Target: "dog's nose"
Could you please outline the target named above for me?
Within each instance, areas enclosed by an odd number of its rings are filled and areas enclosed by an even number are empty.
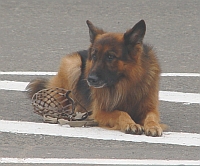
[[[89,75],[88,80],[88,82],[92,85],[98,83],[99,78],[95,75]]]

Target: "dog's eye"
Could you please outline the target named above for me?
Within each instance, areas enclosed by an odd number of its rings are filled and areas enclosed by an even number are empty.
[[[92,56],[91,54],[92,60],[96,60],[97,56],[96,58],[96,54],[92,54]]]
[[[110,61],[112,61],[116,56],[113,54],[108,54],[107,56],[107,60]]]

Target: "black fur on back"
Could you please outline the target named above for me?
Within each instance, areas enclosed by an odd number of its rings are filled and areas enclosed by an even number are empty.
[[[90,97],[90,93],[91,93],[87,82],[85,78],[85,74],[84,76],[85,71],[86,63],[88,55],[88,50],[82,50],[84,51],[79,51],[78,54],[80,55],[82,63],[81,68],[81,74],[77,83],[76,88],[76,89],[78,93],[79,94],[84,97],[80,98],[84,101],[81,101],[81,103],[84,103],[86,107],[89,106],[89,105],[91,101]]]

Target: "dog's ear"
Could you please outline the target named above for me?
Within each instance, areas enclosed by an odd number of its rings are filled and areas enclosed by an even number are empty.
[[[93,43],[97,35],[105,33],[102,29],[95,27],[88,19],[86,22],[89,28],[90,42]]]
[[[146,25],[144,20],[139,21],[136,25],[135,23],[135,25],[132,29],[128,30],[124,35],[124,39],[125,45],[134,46],[136,44],[142,43],[146,30]]]

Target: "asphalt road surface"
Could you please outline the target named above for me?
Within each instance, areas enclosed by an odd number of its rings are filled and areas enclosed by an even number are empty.
[[[170,0],[166,1],[162,0],[158,1],[148,0],[143,1],[119,0],[108,0],[98,1],[88,0],[84,1],[76,0],[45,0],[41,1],[37,0],[33,1],[29,0],[14,0],[10,1],[0,0],[0,85],[0,121],[0,128],[3,121],[7,123],[14,121],[25,122],[42,123],[42,118],[34,113],[31,102],[23,91],[16,90],[12,90],[12,86],[17,82],[28,82],[37,77],[43,77],[48,78],[51,76],[38,76],[27,74],[22,75],[18,72],[56,72],[58,68],[61,57],[69,53],[84,49],[90,45],[88,31],[85,21],[90,20],[95,25],[102,28],[107,31],[118,32],[124,32],[140,20],[144,19],[147,25],[147,30],[144,41],[153,45],[156,50],[162,69],[162,73],[196,73],[196,76],[175,74],[177,76],[161,76],[160,87],[160,91],[173,92],[181,92],[182,97],[176,97],[175,101],[161,100],[160,105],[161,121],[170,126],[166,134],[170,132],[178,134],[190,133],[189,136],[196,133],[197,141],[197,145],[181,145],[178,143],[160,142],[156,143],[157,137],[150,141],[133,141],[137,139],[134,135],[132,141],[121,140],[111,140],[74,136],[64,136],[30,133],[11,132],[9,127],[7,131],[0,131],[0,165],[4,165],[6,159],[9,166],[16,159],[16,165],[21,165],[19,159],[25,159],[30,158],[34,161],[25,165],[39,165],[34,163],[38,158],[55,159],[81,159],[74,163],[67,162],[70,165],[84,165],[83,159],[95,159],[97,166],[103,160],[107,159],[112,162],[116,161],[120,163],[117,159],[131,159],[136,166],[136,160],[144,162],[143,165],[152,164],[148,159],[161,165],[165,161],[179,161],[182,163],[186,160],[192,164],[200,165],[200,146],[198,142],[200,135],[200,49],[199,45],[200,41],[200,0]],[[8,88],[4,88],[5,81],[13,81]],[[197,98],[197,102],[190,102],[193,98],[194,93]],[[88,160],[85,165],[95,165],[95,163]],[[43,165],[58,165],[49,160],[49,164],[40,164]],[[188,96],[188,102],[181,101]],[[142,139],[150,139],[145,136],[141,136]],[[14,75],[14,70],[19,73]],[[26,123],[24,128],[29,127]],[[12,72],[6,75],[5,72]],[[108,162],[103,165],[110,165]],[[108,131],[112,133],[116,131]],[[61,160],[57,162],[61,164]],[[126,166],[125,162],[121,162]]]

